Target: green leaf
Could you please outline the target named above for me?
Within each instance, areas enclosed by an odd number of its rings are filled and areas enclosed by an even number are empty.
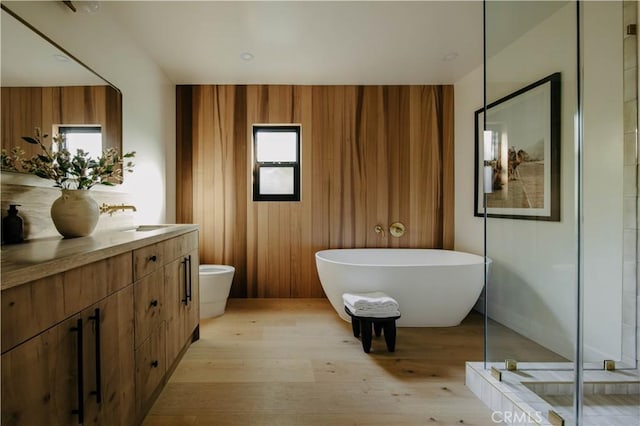
[[[38,140],[35,139],[35,138],[27,136],[23,136],[22,139],[28,143],[33,144],[39,144]]]

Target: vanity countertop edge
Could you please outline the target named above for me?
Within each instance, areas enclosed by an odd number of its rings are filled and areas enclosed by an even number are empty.
[[[114,256],[191,232],[199,230],[199,226],[195,224],[170,224],[147,232],[137,232],[133,229],[113,230],[96,233],[91,236],[71,239],[64,239],[57,237],[30,240],[20,244],[2,246],[1,255],[1,281],[0,290],[6,290],[42,278]]]

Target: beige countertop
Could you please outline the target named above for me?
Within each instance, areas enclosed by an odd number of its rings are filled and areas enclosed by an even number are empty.
[[[3,290],[100,260],[193,231],[198,230],[198,225],[186,224],[172,224],[113,230],[96,233],[91,236],[71,239],[65,239],[57,237],[29,240],[21,244],[2,246],[0,262],[1,290]]]

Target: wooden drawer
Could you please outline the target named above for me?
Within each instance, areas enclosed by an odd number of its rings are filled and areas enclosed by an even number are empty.
[[[131,252],[126,253],[64,272],[64,299],[65,315],[70,316],[125,287],[132,283],[132,259]]]
[[[164,264],[164,248],[165,242],[150,245],[133,251],[134,273],[134,280],[138,280],[143,277],[161,268]]]
[[[131,252],[93,263],[2,291],[1,297],[2,353],[10,349],[63,320],[132,283]]]
[[[164,247],[165,261],[168,263],[198,248],[198,232],[194,231],[166,241]]]
[[[162,381],[166,370],[165,343],[165,325],[162,321],[152,332],[149,338],[143,342],[141,346],[135,350],[135,362],[136,370],[135,377],[136,399],[136,410],[138,417],[148,409],[155,391]]]
[[[1,337],[2,353],[6,352],[17,345],[60,321],[64,318],[63,275],[58,274],[2,291],[1,298]]]
[[[164,269],[161,268],[139,280],[134,283],[135,330],[135,346],[138,347],[142,342],[148,338],[152,331],[160,324],[163,319],[163,306],[165,302],[164,287]]]

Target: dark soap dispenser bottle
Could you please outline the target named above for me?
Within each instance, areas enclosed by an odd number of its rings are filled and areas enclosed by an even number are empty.
[[[18,214],[17,206],[20,205],[11,204],[8,210],[8,215],[2,219],[2,240],[4,244],[14,244],[23,242],[24,238],[23,231],[23,219]]]

